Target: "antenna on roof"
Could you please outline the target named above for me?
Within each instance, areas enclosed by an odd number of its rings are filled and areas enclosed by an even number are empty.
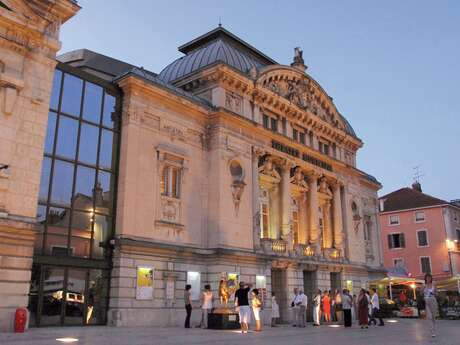
[[[419,179],[425,175],[421,173],[420,169],[420,165],[416,165],[418,166],[413,167],[414,172],[413,177],[414,181],[412,185],[412,188],[417,191],[422,192],[421,184]]]
[[[413,167],[414,172],[413,177],[414,182],[420,183],[420,178],[426,175],[422,173],[421,174],[420,165],[416,165],[418,166]]]
[[[221,27],[222,27],[221,17],[219,15],[219,19],[218,26]]]

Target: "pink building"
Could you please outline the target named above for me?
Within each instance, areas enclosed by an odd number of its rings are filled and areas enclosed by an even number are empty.
[[[426,273],[431,273],[436,281],[446,281],[452,278],[460,278],[460,206],[458,201],[448,202],[423,193],[419,183],[414,183],[411,188],[402,188],[379,198],[380,206],[380,212],[379,217],[383,244],[384,264],[386,268],[401,266],[405,267],[412,276],[418,278],[423,278]]]

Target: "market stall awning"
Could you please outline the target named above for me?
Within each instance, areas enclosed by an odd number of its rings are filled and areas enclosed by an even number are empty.
[[[460,292],[460,276],[456,276],[440,281],[436,282],[436,286],[438,290],[451,291],[456,291]]]

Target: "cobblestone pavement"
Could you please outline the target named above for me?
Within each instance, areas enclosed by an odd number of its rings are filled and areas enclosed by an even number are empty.
[[[32,329],[23,334],[0,333],[0,345],[51,345],[56,344],[99,345],[103,344],[116,345],[147,345],[192,344],[212,345],[221,344],[230,345],[234,344],[287,345],[304,344],[327,345],[380,345],[407,344],[460,345],[460,321],[451,321],[447,320],[438,322],[438,337],[432,338],[430,334],[428,322],[422,320],[394,319],[398,322],[387,322],[385,327],[372,327],[367,330],[361,330],[356,324],[350,329],[329,326],[313,327],[309,324],[306,328],[300,329],[288,326],[282,326],[274,328],[267,327],[260,333],[252,332],[244,336],[237,331],[226,331],[176,328],[153,328],[141,327],[119,328],[96,326],[98,327],[77,327]],[[79,339],[70,343],[69,338]]]

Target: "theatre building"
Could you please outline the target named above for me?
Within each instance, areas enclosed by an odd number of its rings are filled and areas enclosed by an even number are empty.
[[[31,313],[31,326],[105,324],[117,326],[154,325],[182,325],[184,315],[183,290],[187,283],[192,284],[192,297],[199,308],[199,291],[209,282],[217,297],[219,281],[226,279],[230,285],[242,280],[262,289],[266,302],[266,310],[270,310],[270,292],[276,292],[283,322],[290,319],[290,297],[294,287],[303,288],[310,297],[315,289],[350,288],[355,293],[382,272],[377,200],[378,180],[356,168],[356,154],[363,144],[327,93],[308,73],[300,48],[295,48],[293,62],[288,65],[280,64],[223,28],[219,27],[179,47],[182,56],[167,66],[158,74],[85,49],[69,52],[59,56],[47,93],[40,102],[46,111],[36,152],[38,184],[34,195],[27,199],[36,201],[28,220],[27,238],[34,249],[24,254],[31,263],[23,279],[25,302]],[[0,163],[10,165],[8,178],[23,178],[19,162],[15,165],[0,155]],[[14,218],[5,204],[2,223]]]

